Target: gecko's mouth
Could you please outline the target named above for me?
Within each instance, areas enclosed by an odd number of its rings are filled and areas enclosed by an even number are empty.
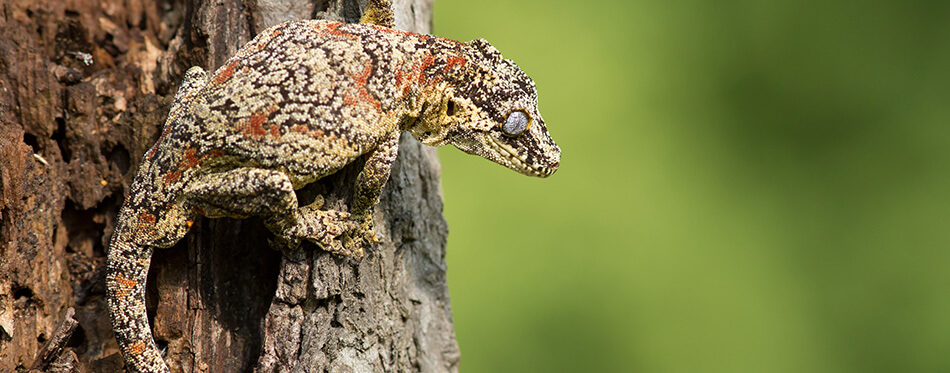
[[[489,144],[495,159],[492,160],[509,168],[524,174],[543,178],[551,175],[557,170],[559,163],[559,156],[555,159],[550,160],[544,164],[540,164],[534,159],[529,159],[528,152],[520,152],[512,146],[503,142],[499,141],[488,135]]]

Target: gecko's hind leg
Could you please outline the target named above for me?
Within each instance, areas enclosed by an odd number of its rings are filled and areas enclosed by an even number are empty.
[[[266,225],[276,236],[281,247],[296,247],[301,239],[312,241],[328,251],[343,255],[351,255],[358,258],[362,256],[362,251],[347,251],[336,238],[344,233],[358,228],[358,223],[351,221],[348,213],[334,210],[320,210],[323,204],[322,198],[307,206],[299,207],[292,183],[286,174],[278,171],[246,167],[200,176],[190,182],[185,191],[195,211],[209,217],[229,217],[244,218],[250,216],[262,216]]]

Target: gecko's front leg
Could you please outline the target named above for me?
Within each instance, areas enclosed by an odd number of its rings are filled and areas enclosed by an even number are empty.
[[[372,210],[379,200],[381,192],[389,178],[392,166],[398,153],[400,131],[393,131],[368,155],[364,167],[357,177],[352,200],[350,204],[351,219],[359,223],[359,228],[349,234],[343,235],[343,246],[350,251],[362,251],[362,247],[372,245],[378,242],[373,226]]]
[[[319,245],[325,250],[342,255],[349,255],[358,258],[362,257],[362,251],[345,248],[336,238],[344,233],[358,229],[358,223],[349,219],[350,213],[332,210],[320,210],[323,204],[323,199],[319,198],[311,205],[300,207],[290,179],[285,173],[272,170],[244,167],[223,172],[204,175],[191,182],[185,191],[193,208],[203,215],[210,217],[231,217],[242,218],[250,216],[262,216],[266,226],[276,235],[280,247],[296,247],[303,238]]]

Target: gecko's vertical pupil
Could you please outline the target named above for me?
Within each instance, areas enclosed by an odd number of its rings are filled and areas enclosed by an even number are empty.
[[[509,113],[504,124],[503,123],[502,129],[505,134],[511,136],[518,136],[524,133],[530,123],[530,118],[524,111],[516,110]]]

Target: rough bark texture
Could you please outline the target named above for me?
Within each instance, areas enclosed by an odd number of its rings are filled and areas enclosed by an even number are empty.
[[[366,1],[224,0],[213,2],[166,1],[14,0],[0,4],[0,326],[0,371],[26,371],[73,306],[78,326],[54,366],[63,371],[116,371],[121,364],[103,299],[102,268],[115,216],[141,157],[156,138],[183,72],[198,64],[211,72],[263,28],[291,19],[318,17],[355,21]],[[270,234],[258,220],[201,219],[188,236],[173,248],[156,251],[149,277],[148,304],[156,338],[166,349],[172,371],[456,371],[460,357],[452,326],[445,275],[444,251],[447,228],[443,216],[436,153],[404,134],[400,144],[400,154],[374,217],[381,242],[359,263],[329,255],[308,242],[298,251],[282,254],[269,248]],[[316,193],[327,193],[330,206],[343,206],[358,169],[352,166],[299,192],[304,200]],[[396,26],[410,31],[429,32],[431,0],[396,1]]]

